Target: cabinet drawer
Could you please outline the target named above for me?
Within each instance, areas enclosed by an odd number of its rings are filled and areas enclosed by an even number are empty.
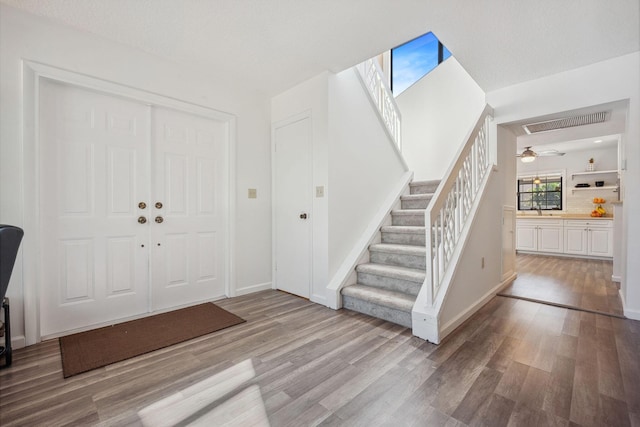
[[[559,218],[557,219],[517,219],[517,225],[530,226],[563,226],[563,220]]]
[[[599,228],[612,228],[613,224],[613,220],[564,220],[564,227],[578,227]]]

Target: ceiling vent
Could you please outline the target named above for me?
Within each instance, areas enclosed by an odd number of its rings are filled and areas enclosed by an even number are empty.
[[[599,112],[572,117],[551,120],[542,122],[527,124],[523,125],[523,128],[527,134],[531,134],[574,127],[598,123],[601,123],[607,120],[609,113],[610,112],[605,111]]]

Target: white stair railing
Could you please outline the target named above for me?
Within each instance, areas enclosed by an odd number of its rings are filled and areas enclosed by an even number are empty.
[[[394,141],[399,151],[401,151],[401,115],[392,93],[385,80],[384,75],[380,67],[376,58],[372,58],[363,62],[355,67],[362,82],[369,94],[372,103],[377,109],[389,135]]]
[[[492,108],[487,104],[480,117],[441,183],[425,212],[425,228],[427,245],[426,262],[427,272],[425,284],[427,288],[427,305],[431,307],[435,304],[444,278],[458,244],[464,226],[467,221],[480,187],[490,170],[488,127],[492,112]]]

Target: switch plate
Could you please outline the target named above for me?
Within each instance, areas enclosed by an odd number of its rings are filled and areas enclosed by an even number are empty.
[[[324,197],[324,186],[316,186],[316,197],[319,198]]]
[[[251,199],[256,199],[257,197],[257,189],[249,188],[248,191],[248,198]]]

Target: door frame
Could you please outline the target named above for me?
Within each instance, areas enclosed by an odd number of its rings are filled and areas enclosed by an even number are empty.
[[[226,143],[228,172],[227,181],[226,237],[226,267],[225,292],[228,297],[235,296],[236,290],[235,253],[236,167],[237,119],[235,115],[195,104],[98,78],[77,73],[33,61],[22,60],[23,74],[22,149],[22,175],[20,179],[23,184],[22,202],[23,201],[22,221],[24,229],[28,230],[23,240],[21,262],[23,273],[23,284],[25,345],[32,345],[42,340],[40,328],[40,261],[39,244],[42,238],[39,233],[40,228],[39,145],[39,113],[40,83],[42,79],[48,79],[103,93],[112,96],[120,97],[150,105],[168,108],[208,118],[227,122],[229,133]]]
[[[277,157],[276,148],[276,131],[280,128],[307,119],[309,120],[309,163],[308,165],[309,181],[312,187],[307,190],[312,191],[313,185],[313,127],[312,110],[306,110],[282,120],[272,123],[271,130],[271,162],[272,174],[271,172],[272,204],[272,289],[278,289],[276,269],[278,258],[277,250],[276,207],[276,198],[278,189],[276,182]],[[310,300],[313,295],[314,260],[313,243],[313,223],[314,219],[313,204],[312,202],[309,207],[310,224],[309,225],[309,292]]]

